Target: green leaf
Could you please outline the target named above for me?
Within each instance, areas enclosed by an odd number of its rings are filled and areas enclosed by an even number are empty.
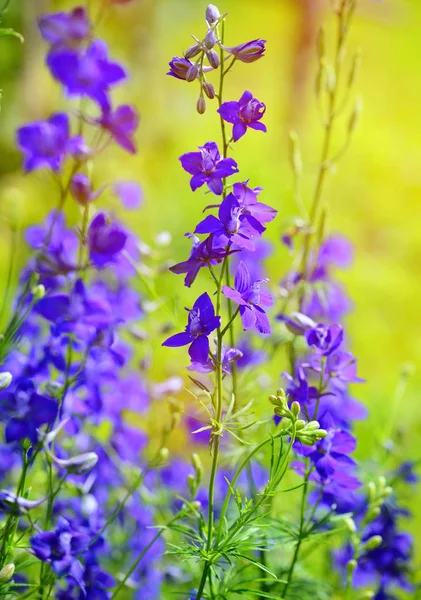
[[[11,28],[0,28],[0,37],[4,37],[8,36],[15,37],[20,40],[21,43],[24,43],[24,39],[22,35]]]

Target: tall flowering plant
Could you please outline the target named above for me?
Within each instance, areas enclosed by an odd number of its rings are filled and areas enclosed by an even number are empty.
[[[181,168],[188,174],[192,192],[207,194],[202,216],[186,235],[193,245],[186,259],[170,267],[173,274],[184,275],[185,286],[194,288],[198,277],[208,285],[187,310],[184,330],[168,331],[169,304],[156,291],[155,280],[163,275],[162,245],[169,241],[166,232],[157,237],[155,248],[149,248],[111,211],[100,209],[101,202],[120,203],[128,210],[140,208],[142,193],[137,181],[100,182],[95,160],[113,144],[123,152],[136,154],[137,108],[127,104],[114,106],[111,90],[128,78],[127,70],[112,58],[104,41],[97,38],[98,19],[83,6],[42,16],[37,24],[47,47],[46,65],[74,108],[19,127],[16,138],[26,172],[47,171],[57,187],[57,206],[42,225],[29,226],[24,236],[32,251],[0,342],[0,420],[2,424],[1,465],[0,593],[6,598],[110,599],[200,598],[329,598],[393,600],[396,589],[414,594],[411,535],[400,531],[401,518],[409,515],[398,503],[399,485],[417,483],[413,462],[383,464],[376,478],[352,457],[357,444],[352,423],[367,416],[364,407],[350,396],[350,384],[362,384],[342,321],[350,304],[334,273],[352,262],[351,246],[343,237],[328,235],[323,190],[330,172],[348,146],[360,113],[359,101],[351,111],[343,148],[333,149],[332,130],[347,106],[357,70],[358,55],[351,62],[342,94],[345,49],[356,0],[339,0],[335,5],[337,37],[333,62],[326,54],[323,29],[318,40],[319,68],[315,87],[324,126],[323,148],[314,193],[309,206],[301,198],[301,158],[296,134],[291,134],[291,162],[300,213],[281,234],[282,243],[292,254],[294,267],[271,288],[263,262],[268,253],[265,230],[276,226],[277,209],[260,200],[264,190],[248,179],[230,153],[243,137],[265,134],[265,104],[247,89],[226,98],[227,76],[240,62],[248,65],[264,58],[267,43],[260,38],[231,47],[225,39],[227,16],[212,4],[205,9],[205,33],[180,57],[172,58],[168,75],[198,87],[197,113],[215,106],[221,127],[215,138],[180,156]],[[159,343],[187,356],[188,391],[183,372],[158,383],[152,379],[148,364]],[[266,410],[257,403],[271,384],[264,370],[284,362],[283,387],[275,385]],[[157,441],[147,436],[153,425],[154,401],[168,400],[168,414]],[[185,429],[192,452],[189,458],[167,449],[171,434]],[[78,224],[70,226],[65,211],[70,202],[78,209]],[[106,0],[102,9],[127,0]],[[187,390],[192,399],[183,410]]]

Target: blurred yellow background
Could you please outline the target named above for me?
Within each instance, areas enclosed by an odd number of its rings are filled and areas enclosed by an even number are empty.
[[[359,359],[359,374],[368,381],[354,392],[370,409],[370,420],[357,426],[360,456],[369,457],[393,430],[398,431],[399,451],[405,458],[421,459],[421,369],[421,305],[421,81],[419,63],[421,52],[421,2],[417,0],[361,0],[350,37],[349,51],[362,48],[362,69],[355,89],[363,96],[364,110],[349,151],[341,162],[337,173],[329,177],[326,192],[329,205],[329,230],[347,235],[356,247],[355,265],[341,276],[356,306],[347,321],[353,351]],[[190,193],[188,178],[179,165],[178,156],[209,140],[220,141],[215,101],[209,101],[207,113],[201,117],[194,111],[198,92],[196,83],[188,84],[166,76],[167,62],[190,46],[190,34],[203,35],[205,3],[200,0],[133,0],[131,4],[112,8],[97,32],[109,42],[112,56],[130,66],[130,81],[115,92],[117,100],[136,104],[142,116],[137,139],[140,153],[132,159],[117,148],[102,158],[94,174],[97,185],[117,178],[138,180],[144,188],[144,207],[130,217],[129,224],[148,243],[163,229],[172,232],[171,257],[182,261],[191,247],[182,234],[193,229],[203,206],[202,192]],[[237,64],[227,82],[226,99],[238,99],[246,88],[268,106],[265,120],[269,133],[250,132],[234,149],[242,177],[264,187],[263,201],[279,209],[278,219],[267,228],[277,253],[269,260],[271,280],[275,283],[288,269],[291,258],[279,242],[284,222],[297,213],[292,194],[292,178],[288,162],[288,131],[293,127],[300,136],[305,171],[304,198],[310,201],[316,174],[322,134],[313,93],[316,64],[315,39],[320,22],[325,21],[331,48],[334,25],[327,2],[312,0],[223,0],[218,5],[222,12],[229,12],[225,36],[229,46],[258,37],[267,39],[267,56],[256,64]],[[55,204],[55,188],[44,172],[21,176],[20,159],[14,145],[14,128],[28,121],[43,118],[67,105],[57,84],[51,78],[43,63],[45,47],[36,29],[36,17],[46,11],[73,6],[73,2],[50,2],[46,0],[13,0],[3,24],[14,27],[26,37],[24,46],[10,38],[0,38],[0,86],[3,90],[0,145],[0,212],[3,218],[0,227],[0,291],[4,286],[10,250],[9,224],[17,219],[21,228],[42,218]],[[171,276],[165,284],[166,293],[178,295],[186,306],[204,283],[192,292],[183,287],[181,278]],[[416,368],[401,403],[395,392],[402,369],[410,362]],[[27,251],[22,240],[15,256],[18,264],[23,265]],[[421,509],[413,497],[410,501],[421,526]],[[165,376],[164,368],[156,366],[157,378]],[[176,368],[178,357],[165,356]],[[341,130],[336,141],[340,146]]]

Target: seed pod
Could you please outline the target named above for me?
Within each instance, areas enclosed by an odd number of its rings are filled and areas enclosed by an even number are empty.
[[[203,90],[206,95],[209,99],[214,99],[215,97],[215,91],[213,85],[209,82],[204,82],[203,85]]]
[[[300,404],[296,401],[294,401],[291,405],[291,411],[295,418],[296,417],[299,415],[301,409]]]
[[[9,563],[4,566],[0,571],[0,584],[5,583],[10,580],[13,576],[15,571],[15,566],[13,563]]]
[[[218,53],[214,50],[210,50],[206,52],[206,55],[211,66],[216,70],[219,66],[220,62]]]

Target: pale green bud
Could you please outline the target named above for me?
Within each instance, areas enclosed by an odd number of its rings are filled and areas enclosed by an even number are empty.
[[[296,431],[299,431],[304,429],[306,424],[304,420],[300,419],[296,421]]]
[[[13,577],[15,570],[15,566],[13,563],[9,563],[4,566],[0,571],[0,583],[4,583],[8,581]]]
[[[200,480],[203,474],[203,466],[199,455],[195,453],[193,453],[192,458],[192,463],[196,473],[196,475]]]
[[[377,518],[380,514],[381,510],[378,506],[374,506],[367,511],[366,519],[367,521],[371,521]]]
[[[7,388],[11,383],[13,378],[10,372],[4,372],[0,373],[0,390],[3,390]]]
[[[380,546],[383,540],[383,538],[379,535],[374,535],[376,536],[372,536],[363,546],[362,549],[365,550],[373,550]]]
[[[320,425],[318,421],[309,421],[306,426],[306,430],[310,432],[315,431],[316,431],[319,429]]]
[[[357,561],[354,559],[350,559],[352,560],[349,560],[346,566],[347,573],[350,575],[352,575],[355,570],[357,566]]]
[[[327,435],[327,431],[323,429],[318,429],[315,433],[317,439],[322,439],[326,437]]]
[[[44,285],[40,284],[39,284],[32,289],[32,293],[33,299],[34,301],[38,301],[44,298],[46,291]]]
[[[299,414],[301,409],[300,404],[296,401],[294,401],[291,405],[291,411],[294,416],[294,417],[298,417]]]
[[[269,400],[273,405],[277,406],[279,403],[277,396],[276,396],[272,394],[272,395],[269,396]]]
[[[196,492],[196,478],[194,475],[190,474],[187,477],[187,484],[189,489],[192,496],[194,496]]]
[[[169,457],[169,452],[168,448],[164,447],[160,449],[158,455],[158,459],[159,463],[163,464],[163,463],[167,462],[167,461]]]
[[[351,533],[354,533],[358,530],[357,529],[355,522],[350,516],[344,518],[344,523],[347,530]]]
[[[360,595],[358,600],[370,600],[375,597],[375,592],[371,590],[367,590]]]
[[[374,501],[376,497],[377,493],[375,484],[373,483],[375,482],[369,482],[367,487],[368,491],[368,498],[370,503]]]

